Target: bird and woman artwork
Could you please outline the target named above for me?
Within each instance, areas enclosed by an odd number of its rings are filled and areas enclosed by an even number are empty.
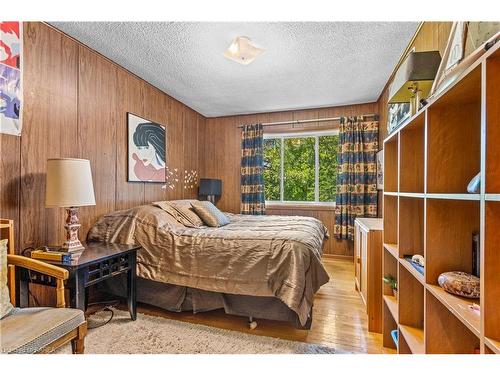
[[[140,117],[128,112],[128,182],[158,182],[165,183],[166,179],[166,130],[165,126],[161,125]]]
[[[22,124],[21,119],[22,87],[22,22],[6,22],[0,21],[0,133],[15,135],[20,136]]]

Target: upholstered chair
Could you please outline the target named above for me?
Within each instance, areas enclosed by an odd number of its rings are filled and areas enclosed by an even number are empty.
[[[69,308],[65,308],[64,293],[64,282],[68,277],[68,271],[62,268],[30,258],[12,254],[7,254],[8,239],[2,239],[0,245],[0,353],[49,353],[71,341],[73,353],[84,353],[84,339],[87,329],[87,325],[83,311]],[[18,267],[41,273],[55,279],[56,283],[57,303],[57,308],[45,307],[17,308],[12,305],[16,302],[12,299],[15,294],[11,285],[10,294],[7,279],[12,282],[14,278],[13,272]],[[11,229],[12,221],[8,220],[1,220],[0,223],[2,231],[13,233]],[[7,273],[8,267],[10,273],[8,278]]]

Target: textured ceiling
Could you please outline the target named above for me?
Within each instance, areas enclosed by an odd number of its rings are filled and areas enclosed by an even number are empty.
[[[53,22],[54,26],[99,52],[180,101],[208,117],[216,116],[352,104],[373,101],[377,99],[397,62],[418,26],[417,22],[370,22],[294,23],[290,22],[268,23],[119,22]],[[222,54],[236,36],[248,36],[257,45],[266,51],[248,66],[238,64],[225,58]]]

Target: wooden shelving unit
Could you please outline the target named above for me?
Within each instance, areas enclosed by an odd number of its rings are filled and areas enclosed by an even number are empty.
[[[384,203],[383,274],[395,277],[398,283],[397,299],[385,286],[383,292],[384,347],[396,348],[389,332],[398,328],[398,354],[446,353],[469,353],[500,354],[500,114],[500,43],[496,44],[477,61],[457,80],[384,141],[384,176],[385,182]],[[481,298],[476,300],[463,298],[445,292],[437,283],[440,273],[451,271],[472,272],[472,250],[474,233],[480,235],[480,252]],[[404,255],[423,254],[426,263],[423,275],[415,269]],[[480,194],[467,194],[467,184],[479,172],[482,177]],[[473,304],[480,305],[480,312],[471,308]]]

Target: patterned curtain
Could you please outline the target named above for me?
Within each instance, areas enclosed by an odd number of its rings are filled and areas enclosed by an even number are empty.
[[[343,117],[340,121],[338,161],[334,236],[339,239],[354,239],[354,221],[356,217],[377,217],[377,211],[376,162],[376,154],[378,150],[378,121],[364,121],[363,117]]]
[[[265,214],[265,201],[264,190],[263,167],[263,128],[262,124],[257,124],[253,125],[244,125],[242,132],[241,176],[241,214],[261,215]]]

